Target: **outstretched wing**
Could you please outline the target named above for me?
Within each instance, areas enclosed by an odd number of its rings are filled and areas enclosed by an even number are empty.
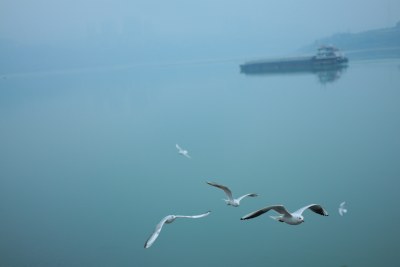
[[[302,214],[306,209],[310,209],[312,211],[316,213],[324,216],[328,216],[328,212],[319,205],[317,204],[313,204],[306,206],[300,209],[293,213],[297,214],[302,215]]]
[[[268,206],[259,210],[253,212],[246,215],[241,218],[241,220],[245,220],[254,218],[259,216],[267,212],[272,209],[273,210],[283,215],[288,217],[292,217],[292,216],[286,209],[283,205],[274,205],[272,206]]]
[[[246,194],[238,198],[237,199],[238,202],[240,202],[243,198],[248,197],[256,197],[259,195],[255,193],[249,193],[251,194]]]
[[[343,202],[340,204],[340,208],[344,208],[345,202]]]
[[[216,187],[223,190],[229,199],[229,200],[233,201],[233,198],[231,190],[227,187],[219,184],[217,184],[213,182],[208,182],[206,183],[212,186]]]
[[[182,148],[177,144],[176,143],[176,148],[180,151],[182,151]]]
[[[212,212],[210,211],[207,212],[203,214],[197,215],[188,216],[184,215],[177,215],[174,217],[179,218],[190,218],[194,219],[201,218],[207,216]]]
[[[144,246],[146,248],[148,248],[155,242],[159,235],[161,231],[163,226],[168,219],[171,218],[171,215],[167,215],[169,216],[164,217],[156,226],[154,231],[150,237],[149,237]]]

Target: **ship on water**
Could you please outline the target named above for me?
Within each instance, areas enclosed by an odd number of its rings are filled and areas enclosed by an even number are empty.
[[[316,55],[310,56],[277,59],[273,60],[262,60],[250,61],[240,65],[241,72],[247,74],[268,73],[291,72],[314,72],[333,69],[337,69],[346,68],[349,59],[343,55],[340,50],[333,46],[321,46],[317,51]]]

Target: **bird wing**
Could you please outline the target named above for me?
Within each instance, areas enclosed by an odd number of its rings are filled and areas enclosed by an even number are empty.
[[[233,201],[233,198],[231,190],[227,187],[219,184],[217,184],[213,182],[208,182],[206,183],[212,186],[216,187],[223,190],[227,196],[228,196],[229,200]]]
[[[259,195],[255,193],[248,193],[250,194],[246,194],[238,198],[237,199],[238,202],[240,202],[243,198],[248,197],[256,197]]]
[[[344,212],[344,209],[341,207],[339,207],[338,211],[341,216],[343,216]]]
[[[188,157],[187,158],[191,159],[191,158],[188,153],[184,153],[184,156]]]
[[[176,148],[180,151],[182,151],[182,148],[177,144],[176,143]]]
[[[195,219],[200,218],[207,216],[212,212],[210,211],[207,212],[203,214],[197,215],[188,216],[186,215],[177,215],[174,217],[179,218],[191,218]]]
[[[343,215],[343,214],[347,212],[347,209],[343,206],[345,206],[345,202],[342,202],[339,207],[338,210],[339,213],[342,217]]]
[[[293,213],[295,213],[301,215],[306,209],[310,209],[312,211],[316,213],[324,216],[328,216],[328,212],[319,205],[317,204],[311,204],[309,205],[304,207],[300,209]]]
[[[167,215],[169,216],[164,217],[156,226],[154,231],[150,237],[149,237],[144,246],[146,248],[148,248],[155,242],[159,235],[161,231],[163,226],[167,220],[171,218],[172,215]]]
[[[254,218],[259,216],[267,212],[272,209],[281,214],[288,217],[292,217],[292,216],[286,209],[283,205],[274,205],[272,206],[268,206],[266,207],[250,213],[242,217],[241,220],[245,220]]]

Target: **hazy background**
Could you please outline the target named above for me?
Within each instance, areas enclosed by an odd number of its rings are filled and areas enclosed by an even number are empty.
[[[399,20],[400,2],[395,0],[387,0],[319,1],[315,0],[297,1],[179,1],[90,1],[60,1],[0,0],[0,52],[3,59],[0,65],[0,73],[60,68],[87,67],[120,64],[129,64],[180,61],[249,58],[264,56],[286,55],[319,38],[340,32],[356,32],[378,28],[391,27]]]

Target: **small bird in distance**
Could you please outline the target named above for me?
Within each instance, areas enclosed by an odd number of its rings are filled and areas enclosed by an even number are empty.
[[[339,213],[342,217],[346,212],[347,214],[347,208],[345,208],[345,202],[342,202],[339,207],[338,210]]]
[[[178,148],[178,153],[181,154],[181,155],[186,157],[190,159],[191,158],[188,153],[188,151],[183,149],[177,144],[176,145],[177,150]]]

